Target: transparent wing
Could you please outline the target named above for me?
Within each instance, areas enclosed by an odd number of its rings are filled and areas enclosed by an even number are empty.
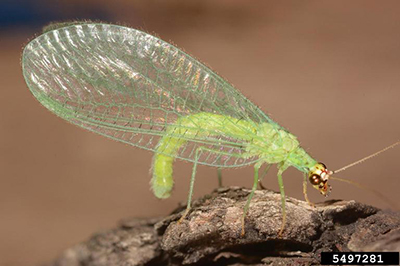
[[[149,34],[130,28],[105,24],[80,24],[66,27],[50,31],[41,35],[29,43],[24,50],[22,60],[23,73],[30,90],[41,103],[57,115],[79,126],[122,142],[145,149],[155,151],[159,139],[166,134],[166,128],[179,125],[176,121],[181,117],[203,112],[223,115],[228,118],[243,119],[256,124],[264,122],[275,123],[237,90],[207,67],[177,48]],[[218,154],[210,151],[202,153],[199,163],[222,167],[239,166],[251,163],[256,159],[243,156],[246,140],[220,132],[197,138],[189,138],[175,157],[193,162],[195,149],[199,146],[205,146],[209,149],[222,152]],[[179,134],[175,137],[185,137]]]

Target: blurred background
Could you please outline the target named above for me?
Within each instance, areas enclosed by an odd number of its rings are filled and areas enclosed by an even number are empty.
[[[20,57],[24,45],[48,23],[55,20],[95,19],[127,25],[155,34],[175,44],[212,67],[281,124],[297,136],[308,152],[334,170],[370,154],[400,139],[400,1],[278,1],[201,0],[93,1],[64,0],[54,1],[6,1],[2,0],[0,5],[0,265],[41,265],[52,260],[65,249],[88,238],[93,233],[113,227],[120,219],[128,217],[150,217],[166,215],[187,198],[191,165],[182,161],[175,164],[175,188],[173,196],[167,200],[157,200],[149,190],[151,153],[112,141],[68,124],[45,109],[34,99],[26,86],[21,72]],[[341,173],[340,177],[351,179],[375,188],[394,201],[399,201],[400,148],[395,148],[376,158]],[[394,208],[367,192],[343,183],[332,182],[333,188],[330,199],[352,199],[383,208]],[[195,187],[195,198],[210,192],[217,186],[216,169],[199,166]],[[252,166],[244,168],[223,171],[225,185],[252,186]],[[284,180],[287,195],[302,199],[302,174],[293,168],[285,172]],[[271,170],[263,183],[268,187],[278,191],[276,172]],[[310,191],[312,201],[316,202],[325,200],[315,191]]]

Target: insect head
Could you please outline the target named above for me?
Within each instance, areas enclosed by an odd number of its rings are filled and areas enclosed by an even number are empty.
[[[326,166],[322,163],[318,162],[320,163],[318,163],[312,167],[308,173],[309,180],[313,187],[317,189],[320,193],[326,197],[327,197],[331,190],[331,186],[327,184],[327,182],[332,172],[327,170]]]

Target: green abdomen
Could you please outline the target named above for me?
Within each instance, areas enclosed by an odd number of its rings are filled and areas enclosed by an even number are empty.
[[[153,174],[151,183],[154,194],[159,198],[166,198],[170,196],[173,186],[173,161],[177,156],[180,148],[188,141],[192,139],[196,140],[223,135],[235,139],[239,139],[250,142],[255,132],[254,124],[246,121],[226,116],[208,113],[199,113],[192,115],[182,117],[175,122],[176,126],[171,126],[166,129],[166,135],[161,138],[157,146],[156,152],[154,156],[153,165]]]

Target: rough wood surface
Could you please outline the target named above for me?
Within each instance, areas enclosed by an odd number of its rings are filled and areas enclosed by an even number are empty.
[[[179,208],[168,217],[142,220],[134,219],[127,219],[114,229],[96,234],[86,241],[68,249],[51,265],[57,266],[150,265],[313,265],[319,265],[319,254],[324,251],[400,251],[400,212],[385,211],[353,201],[327,201],[313,208],[303,201],[287,197],[287,225],[281,238],[277,237],[281,221],[280,193],[264,190],[256,191],[246,218],[246,233],[244,237],[240,236],[241,226],[240,219],[249,190],[240,188],[225,188],[216,191],[194,202],[194,207],[184,222],[177,224],[183,209]]]

